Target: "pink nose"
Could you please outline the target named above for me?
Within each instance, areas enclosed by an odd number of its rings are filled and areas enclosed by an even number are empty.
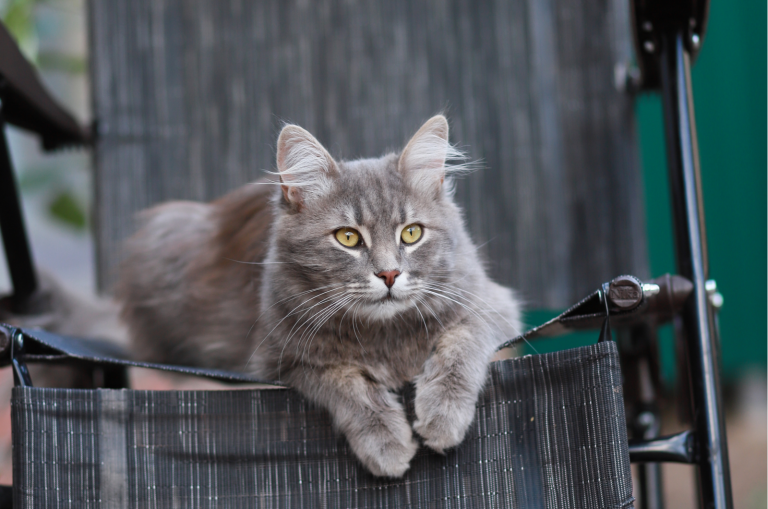
[[[396,277],[400,275],[400,270],[391,270],[389,271],[383,271],[379,272],[376,276],[383,279],[387,287],[390,288],[394,285]]]

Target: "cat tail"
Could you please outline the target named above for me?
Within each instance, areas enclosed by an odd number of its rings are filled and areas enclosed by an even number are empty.
[[[30,312],[22,314],[14,313],[0,303],[0,321],[17,327],[28,328],[38,328],[60,335],[101,340],[127,348],[129,344],[127,328],[120,319],[118,304],[108,297],[87,296],[66,287],[53,275],[48,271],[38,269],[38,289],[30,306]],[[41,365],[29,365],[33,384],[42,387],[68,387],[72,388],[89,387],[92,382],[83,378],[86,374],[68,366]]]

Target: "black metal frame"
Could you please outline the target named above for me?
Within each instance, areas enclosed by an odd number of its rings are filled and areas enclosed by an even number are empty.
[[[706,286],[709,273],[698,149],[694,116],[690,69],[690,56],[684,42],[685,33],[678,31],[665,33],[662,38],[661,59],[661,74],[669,173],[674,209],[674,223],[678,272],[694,284],[693,298],[689,300],[682,314],[685,336],[677,340],[685,341],[690,372],[691,399],[698,450],[699,495],[703,506],[721,508],[732,507],[728,453],[720,389],[719,356],[719,341],[712,308]]]
[[[649,451],[647,447],[634,450],[636,459],[639,453],[650,462],[679,461],[696,465],[698,476],[698,494],[701,507],[723,509],[733,507],[727,445],[720,387],[718,331],[707,285],[709,274],[700,168],[694,113],[690,66],[702,46],[708,20],[709,0],[686,0],[675,2],[665,2],[661,0],[632,0],[636,52],[642,73],[642,87],[646,90],[660,90],[663,104],[668,168],[673,210],[677,272],[693,284],[692,296],[686,302],[676,327],[681,376],[686,376],[678,385],[687,386],[693,430],[685,433],[685,447],[681,447],[681,435],[657,442],[657,452]],[[660,478],[657,465],[650,463],[641,472],[639,489],[645,508],[656,509],[663,507]],[[651,409],[646,438],[658,431],[658,414]],[[675,448],[678,452],[670,459],[663,450]]]

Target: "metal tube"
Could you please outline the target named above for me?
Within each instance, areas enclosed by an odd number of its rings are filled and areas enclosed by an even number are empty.
[[[677,262],[679,273],[693,282],[694,290],[682,313],[687,346],[694,422],[696,435],[699,496],[702,507],[729,508],[733,507],[726,437],[720,391],[719,368],[716,332],[705,284],[708,277],[708,263],[704,225],[699,160],[691,88],[690,59],[684,44],[684,33],[679,31],[662,35],[661,76],[669,175],[673,205]]]
[[[694,453],[694,432],[687,430],[671,436],[659,437],[652,439],[634,439],[629,441],[629,448],[630,462],[635,463],[677,462],[678,463],[695,464],[697,459]]]

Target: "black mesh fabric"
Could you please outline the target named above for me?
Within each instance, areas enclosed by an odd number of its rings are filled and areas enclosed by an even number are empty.
[[[360,467],[343,439],[333,429],[327,414],[290,390],[176,391],[89,390],[14,388],[12,399],[14,483],[14,507],[109,508],[135,507],[362,508],[448,507],[453,508],[626,508],[633,504],[620,371],[615,343],[608,342],[556,353],[522,357],[493,364],[486,389],[478,402],[476,419],[462,445],[442,456],[422,447],[403,479],[377,479]],[[406,390],[405,401],[413,398]]]

